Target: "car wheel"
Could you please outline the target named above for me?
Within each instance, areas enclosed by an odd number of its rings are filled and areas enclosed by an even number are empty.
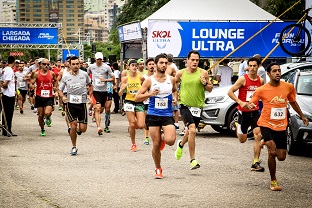
[[[227,129],[222,126],[216,125],[211,125],[212,129],[220,133],[222,133],[226,132]]]
[[[294,155],[298,153],[298,143],[295,141],[294,141],[292,133],[291,124],[291,122],[289,118],[289,123],[287,127],[287,150],[289,155]]]
[[[235,122],[239,121],[238,120],[238,111],[236,107],[235,107],[231,109],[228,114],[227,121],[227,127],[228,131],[231,136],[236,137],[236,127]],[[253,132],[250,126],[247,131],[247,136],[248,138],[253,136]]]

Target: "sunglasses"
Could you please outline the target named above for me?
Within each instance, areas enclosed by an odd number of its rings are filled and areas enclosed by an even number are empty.
[[[47,66],[51,65],[48,63],[42,63],[42,65]]]
[[[80,63],[71,63],[71,65],[80,65]]]

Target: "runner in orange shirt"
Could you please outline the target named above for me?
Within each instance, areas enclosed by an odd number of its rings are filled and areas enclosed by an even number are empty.
[[[253,109],[261,98],[263,105],[262,113],[258,121],[258,126],[260,126],[262,137],[268,149],[268,163],[271,179],[270,189],[274,191],[280,191],[281,189],[276,179],[276,157],[279,161],[283,161],[286,159],[287,143],[287,133],[286,129],[288,124],[287,112],[287,104],[288,102],[298,114],[306,126],[308,126],[309,122],[307,118],[303,114],[296,100],[296,92],[294,87],[292,84],[280,81],[281,75],[281,71],[280,66],[276,63],[271,63],[267,68],[267,73],[270,78],[270,82],[257,89],[253,95],[247,108]]]

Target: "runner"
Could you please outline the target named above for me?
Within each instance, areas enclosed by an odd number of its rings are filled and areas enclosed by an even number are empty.
[[[257,109],[258,101],[261,99],[263,103],[263,107],[262,112],[258,121],[265,144],[268,150],[268,163],[271,179],[270,189],[274,191],[280,191],[281,189],[276,178],[276,157],[279,161],[283,161],[286,159],[287,145],[287,131],[286,129],[288,124],[287,105],[289,103],[293,109],[297,112],[305,125],[309,126],[309,121],[303,114],[296,100],[296,92],[293,85],[286,82],[280,81],[281,75],[281,71],[280,66],[276,63],[270,63],[266,70],[270,78],[269,82],[256,90],[251,99],[247,107],[251,109]]]
[[[155,166],[155,178],[159,179],[163,178],[162,170],[160,162],[161,162],[161,151],[166,143],[170,146],[174,145],[176,137],[176,133],[174,125],[174,121],[172,115],[172,102],[176,103],[176,99],[173,98],[173,93],[175,98],[177,98],[177,89],[175,81],[175,78],[166,74],[166,70],[168,62],[167,55],[165,54],[160,54],[155,57],[156,69],[156,73],[145,80],[141,88],[138,93],[135,97],[135,102],[141,102],[144,100],[149,99],[148,109],[146,119],[146,125],[149,126],[151,137],[153,141],[153,145],[152,154],[154,160]],[[161,133],[161,129],[163,130],[163,134]]]
[[[253,150],[254,152],[254,160],[251,167],[251,171],[264,172],[265,169],[260,165],[261,161],[259,159],[261,150],[260,146],[261,136],[260,128],[257,124],[260,115],[258,107],[252,110],[247,108],[248,103],[250,100],[252,95],[258,87],[264,84],[264,80],[257,75],[257,70],[261,63],[259,59],[255,57],[251,57],[247,62],[249,72],[240,77],[231,88],[228,92],[229,97],[235,101],[239,105],[237,106],[238,112],[238,121],[236,124],[237,136],[240,142],[243,143],[247,141],[247,132],[249,127],[251,127],[255,139],[254,140]],[[234,94],[239,89],[238,97]]]
[[[147,70],[145,68],[145,64],[144,59],[138,59],[137,62],[138,66],[138,70],[137,68],[139,74],[143,76],[143,75],[147,74]]]
[[[195,143],[196,129],[198,126],[200,120],[201,108],[205,105],[204,101],[205,97],[205,91],[211,92],[213,87],[212,83],[209,81],[209,77],[207,71],[198,67],[200,56],[199,51],[192,50],[188,53],[187,60],[187,68],[178,71],[175,78],[177,83],[181,82],[180,89],[180,113],[183,118],[187,128],[184,135],[183,140],[177,140],[177,148],[175,152],[175,157],[178,161],[182,157],[184,144],[188,142],[190,158],[190,166],[191,170],[197,169],[201,166],[195,158]]]
[[[61,64],[62,66],[61,60],[57,60],[56,64],[52,69],[52,70],[54,73],[56,77],[57,79],[59,75],[59,74],[62,69]],[[56,104],[58,104],[59,105],[58,110],[61,110],[59,111],[63,110],[62,103],[62,101],[58,94],[58,92],[55,93],[55,98]]]
[[[146,81],[150,76],[152,76],[154,74],[155,68],[155,62],[153,58],[150,58],[146,60],[147,72],[148,73],[143,76]],[[149,145],[149,128],[146,124],[145,129],[145,139],[144,143],[145,145]],[[145,112],[146,114],[148,110],[149,98],[143,101],[145,108]]]
[[[110,111],[112,102],[113,94],[113,87],[114,83],[112,82],[107,82],[107,99],[105,103],[105,125],[104,132],[109,133],[110,133],[109,124],[110,126]],[[108,80],[110,77],[111,76],[108,76]]]
[[[44,127],[44,118],[46,118],[46,123],[48,127],[51,127],[52,120],[51,118],[53,105],[54,103],[54,98],[53,91],[56,87],[57,85],[57,81],[55,75],[52,71],[49,70],[49,64],[50,66],[49,60],[48,60],[44,58],[40,63],[39,61],[39,71],[38,71],[34,73],[30,83],[31,83],[30,87],[34,89],[34,85],[36,82],[36,89],[35,106],[38,110],[38,119],[39,125],[41,128],[41,136],[46,136],[46,133]]]
[[[66,114],[70,123],[70,137],[73,145],[70,155],[77,155],[78,150],[76,146],[77,134],[80,135],[85,132],[86,132],[87,128],[87,118],[88,120],[87,112],[87,108],[86,104],[88,100],[87,95],[87,90],[89,91],[89,95],[92,95],[93,86],[91,84],[91,80],[87,73],[81,70],[80,69],[80,65],[78,57],[74,56],[69,60],[70,65],[70,69],[69,73],[65,74],[61,80],[59,88],[59,93],[61,96],[64,103],[67,103],[66,108]],[[67,95],[62,94],[66,86],[67,90]]]
[[[105,103],[107,99],[107,83],[109,82],[113,82],[115,78],[113,73],[111,69],[107,64],[103,63],[103,55],[100,51],[95,54],[95,60],[96,60],[95,64],[94,64],[89,67],[88,74],[92,74],[92,81],[94,88],[93,95],[96,101],[96,103],[94,107],[94,111],[97,128],[98,135],[102,135],[103,129],[100,127],[101,123],[101,113],[103,113],[105,105]],[[107,77],[110,76],[110,78]]]
[[[21,115],[22,114],[24,113],[24,109],[23,106],[26,99],[26,97],[28,89],[28,81],[30,77],[28,76],[27,75],[27,71],[24,70],[24,62],[21,61],[18,66],[18,71],[16,72],[15,73],[18,98],[18,103]]]
[[[137,70],[137,64],[136,60],[130,60],[129,65],[129,69],[130,73],[122,80],[121,87],[119,91],[119,96],[121,96],[126,88],[127,91],[124,103],[124,110],[126,113],[129,124],[129,132],[131,139],[132,144],[131,149],[134,152],[138,151],[137,150],[137,146],[135,142],[135,131],[136,127],[141,129],[145,127],[145,119],[144,106],[143,102],[136,102],[135,103],[134,98],[140,88],[144,80],[143,76],[140,75]]]

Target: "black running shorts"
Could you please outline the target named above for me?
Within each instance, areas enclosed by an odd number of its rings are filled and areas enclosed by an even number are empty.
[[[87,124],[88,119],[87,110],[86,104],[84,103],[79,104],[67,103],[66,110],[66,112],[69,122],[71,122],[75,120],[79,121],[77,122],[80,123]]]
[[[286,130],[282,131],[275,131],[269,128],[265,127],[260,127],[261,132],[263,140],[266,142],[267,141],[273,140],[275,143],[277,149],[287,149],[287,132]]]

